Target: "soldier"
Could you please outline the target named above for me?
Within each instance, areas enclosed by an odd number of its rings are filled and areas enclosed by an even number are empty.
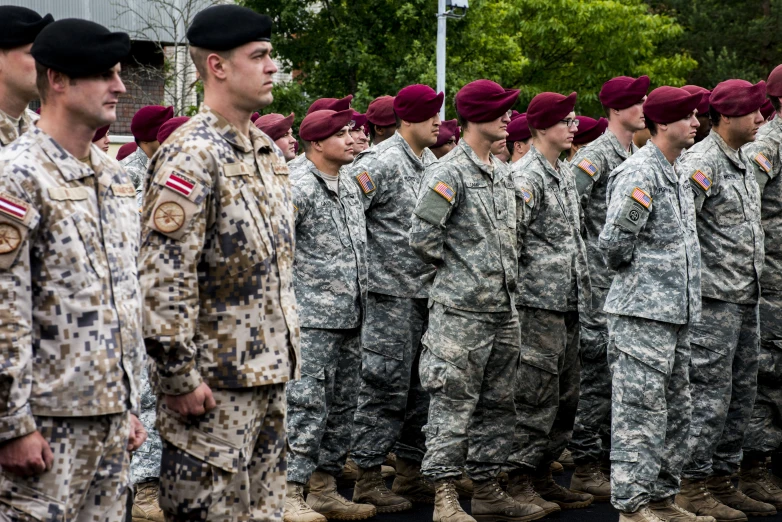
[[[285,495],[285,382],[299,377],[299,329],[293,286],[294,209],[285,158],[274,142],[250,123],[251,112],[272,102],[272,76],[277,70],[271,57],[271,18],[237,5],[217,5],[198,12],[187,32],[192,59],[204,83],[204,103],[199,113],[175,131],[150,161],[144,199],[142,243],[139,255],[140,280],[145,301],[144,335],[148,354],[154,361],[158,396],[157,427],[163,442],[160,483],[160,505],[169,520],[281,520]]]
[[[97,129],[94,134],[91,141],[104,153],[108,153],[110,143],[109,132],[110,125],[107,125]]]
[[[573,158],[581,148],[590,144],[602,135],[608,127],[608,120],[602,117],[597,120],[586,116],[579,116],[579,125],[568,154],[567,162],[571,162]]]
[[[353,98],[352,94],[340,99],[332,98],[321,98],[314,101],[308,109],[307,114],[309,114],[317,110],[332,110],[338,112],[349,109],[351,101]],[[288,166],[290,169],[297,168],[306,162],[306,158],[304,152],[294,159],[288,162]],[[304,141],[303,148],[306,153],[308,144]]]
[[[182,116],[174,117],[167,121],[158,129],[157,138],[158,143],[163,144],[174,131],[180,127],[185,123],[190,120],[190,117]]]
[[[507,139],[501,139],[493,143],[490,151],[493,156],[502,163],[508,164],[511,158],[511,154],[507,146]]]
[[[767,457],[774,453],[777,459],[782,445],[782,350],[782,265],[782,222],[780,210],[782,203],[782,122],[780,116],[782,93],[782,66],[778,66],[770,73],[765,91],[778,115],[759,130],[755,141],[745,145],[745,152],[752,164],[761,195],[761,218],[765,236],[765,260],[761,283],[761,296],[759,304],[760,330],[760,349],[757,396],[744,442],[739,489],[748,495],[773,505],[778,511],[782,510],[782,494],[779,477],[769,475],[765,462]]]
[[[744,435],[750,420],[757,387],[759,343],[758,316],[759,284],[764,255],[764,236],[760,218],[760,194],[751,164],[741,147],[754,139],[762,120],[759,110],[765,99],[765,81],[754,85],[742,80],[728,80],[717,85],[710,95],[710,115],[713,127],[708,137],[688,150],[680,159],[681,175],[689,180],[694,192],[698,234],[702,255],[702,317],[690,328],[691,342],[690,378],[693,409],[688,443],[690,452],[683,468],[681,492],[676,500],[683,507],[700,515],[710,515],[719,520],[742,521],[748,516],[775,514],[775,506],[752,499],[734,487],[729,477],[738,472]]]
[[[34,40],[41,30],[54,20],[50,13],[43,17],[28,8],[13,6],[0,6],[0,150],[8,145],[29,129],[38,118],[37,114],[27,109],[28,104],[39,97],[36,82],[35,61],[30,52]]]
[[[369,140],[364,131],[364,127],[368,121],[365,115],[353,110],[353,119],[354,123],[352,128],[350,130],[350,134],[354,141],[353,150],[354,148],[354,156],[357,156],[361,152],[369,148]]]
[[[130,39],[126,33],[113,33],[93,22],[71,19],[50,23],[39,33],[31,50],[37,72],[37,87],[45,111],[37,124],[0,154],[0,312],[0,353],[4,353],[0,379],[5,384],[0,405],[0,520],[82,520],[123,521],[127,510],[129,453],[142,444],[147,433],[132,411],[138,411],[137,377],[143,363],[140,292],[135,263],[139,232],[133,186],[121,166],[90,143],[97,127],[115,121],[118,97],[126,91],[119,75],[120,64],[130,53]]]
[[[688,331],[700,314],[700,253],[695,226],[695,214],[688,179],[679,177],[674,166],[683,149],[693,144],[698,125],[696,112],[701,96],[673,87],[661,87],[652,91],[642,107],[651,136],[646,145],[609,174],[601,172],[608,199],[606,222],[596,244],[605,256],[606,266],[615,274],[602,309],[607,313],[610,333],[608,356],[611,362],[612,381],[611,502],[621,513],[619,522],[657,522],[673,520],[684,522],[714,522],[713,517],[696,517],[672,502],[678,490],[682,463],[685,456],[691,404],[688,374],[690,355]]]
[[[765,122],[760,126],[762,127],[766,123],[770,122],[772,117],[775,113],[775,110],[770,100],[766,100],[760,109],[762,115]]]
[[[157,140],[157,134],[161,125],[173,117],[174,113],[174,106],[167,107],[153,105],[143,107],[136,112],[131,121],[131,131],[138,148],[120,163],[130,175],[136,191],[138,207],[140,212],[143,204],[143,194],[148,161],[155,153],[161,144]],[[148,402],[152,397],[152,393],[146,372],[142,378],[142,397],[149,396],[141,402]],[[151,426],[147,426],[148,431]]]
[[[408,240],[411,218],[424,169],[436,159],[427,147],[436,143],[440,125],[439,113],[444,95],[422,84],[404,87],[393,101],[399,129],[392,137],[360,154],[346,173],[359,187],[366,217],[369,287],[364,324],[361,334],[362,365],[350,456],[359,468],[353,501],[374,504],[379,514],[410,509],[413,501],[431,503],[434,493],[432,485],[420,476],[420,466],[424,451],[424,440],[421,430],[426,421],[429,398],[421,387],[417,372],[421,338],[426,330],[428,319],[427,299],[435,270],[432,265],[422,262],[411,249]],[[397,476],[390,492],[381,477],[381,465],[392,448],[397,456]]]
[[[616,77],[604,83],[599,96],[608,120],[607,130],[590,144],[581,148],[571,162],[584,214],[584,228],[582,232],[587,248],[587,258],[592,286],[592,298],[587,309],[581,313],[581,375],[579,403],[570,447],[576,468],[570,485],[572,489],[593,494],[599,502],[609,500],[610,484],[600,470],[600,462],[608,459],[608,448],[603,448],[603,438],[610,432],[611,392],[611,377],[606,354],[608,339],[607,316],[601,311],[615,272],[607,266],[598,246],[598,238],[605,224],[607,203],[606,192],[608,175],[637,150],[633,142],[633,133],[645,128],[643,106],[650,80],[646,75],[636,79],[627,77]]]
[[[452,120],[446,120],[441,122],[437,142],[429,148],[437,159],[441,158],[451,151],[455,147],[459,140],[459,127],[456,118]]]
[[[496,479],[510,452],[515,415],[513,393],[519,356],[519,324],[514,302],[517,275],[516,218],[513,183],[508,167],[490,154],[492,143],[505,138],[511,108],[517,100],[519,90],[510,90],[488,80],[477,80],[463,87],[455,96],[456,115],[464,134],[456,148],[425,171],[412,220],[409,243],[422,260],[438,267],[430,295],[430,327],[423,338],[420,372],[423,388],[432,395],[426,427],[426,453],[422,467],[424,475],[436,483],[433,522],[466,522],[502,520],[510,522],[536,520],[546,515],[541,507],[517,502],[503,491]],[[473,482],[472,517],[462,511],[455,484],[464,469]]]
[[[517,414],[513,450],[508,460],[510,469],[508,491],[517,501],[537,504],[548,514],[561,510],[586,507],[594,500],[592,494],[572,491],[555,483],[551,474],[550,465],[565,449],[572,434],[579,393],[579,311],[588,306],[590,295],[589,275],[586,263],[586,247],[580,235],[581,223],[580,209],[573,174],[568,165],[557,158],[570,147],[579,123],[573,111],[577,95],[574,91],[567,97],[557,93],[545,92],[533,97],[526,114],[532,137],[532,146],[529,153],[511,167],[516,192],[519,283],[516,298],[521,336],[521,353],[515,396]]]
[[[124,159],[134,152],[138,147],[135,142],[129,142],[121,146],[118,151],[116,158],[118,162]]]
[[[366,112],[366,116],[369,123],[369,133],[371,145],[377,145],[394,135],[397,129],[394,108],[394,96],[385,95],[377,98],[370,102]]]
[[[523,158],[530,151],[531,145],[531,134],[527,120],[527,115],[524,113],[511,121],[507,128],[508,136],[506,140],[506,145],[510,155],[510,163],[514,164]]]
[[[690,93],[700,93],[703,95],[700,103],[698,107],[698,115],[697,115],[700,125],[696,136],[695,143],[699,143],[709,135],[712,126],[709,114],[709,98],[711,91],[702,87],[693,85],[686,85],[681,88]]]
[[[376,508],[369,504],[354,504],[336,492],[337,478],[342,472],[350,445],[361,361],[360,333],[367,286],[366,259],[366,229],[359,189],[351,179],[340,175],[341,167],[353,161],[353,139],[349,132],[354,110],[316,111],[304,118],[300,128],[300,138],[309,142],[307,161],[291,173],[296,220],[296,250],[294,264],[294,285],[298,301],[301,327],[302,379],[288,385],[288,485],[284,521],[289,522],[325,522],[327,518],[359,520],[375,516]],[[302,490],[309,481],[310,491],[305,504]]]
[[[295,114],[291,113],[286,117],[277,113],[272,113],[259,117],[254,123],[254,125],[269,136],[282,151],[287,163],[296,158],[296,152],[295,148],[296,140],[293,134],[292,130]]]

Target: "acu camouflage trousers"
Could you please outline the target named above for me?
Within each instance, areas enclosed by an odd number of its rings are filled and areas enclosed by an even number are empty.
[[[156,394],[151,385],[147,366],[146,364],[139,379],[140,399],[140,408],[139,419],[147,431],[148,436],[143,445],[132,454],[130,466],[131,481],[133,485],[153,480],[158,480],[160,476],[160,465],[162,450],[162,442],[155,426],[156,414]]]
[[[300,380],[289,383],[286,392],[288,408],[287,427],[289,450],[287,464],[289,481],[306,484],[315,470],[319,469],[337,477],[341,475],[349,449],[355,411],[361,359],[360,344],[360,329],[325,329],[301,328],[301,345],[302,375]]]
[[[513,428],[516,420],[514,401],[514,388],[519,357],[519,325],[516,311],[493,313],[469,312],[447,307],[435,302],[431,308],[429,329],[423,340],[424,347],[420,367],[421,383],[431,395],[428,422],[424,429],[426,436],[426,453],[422,467],[423,474],[432,480],[461,477],[463,468],[475,482],[495,478],[506,461],[511,449]]]
[[[366,314],[361,333],[362,356],[359,388],[350,455],[359,467],[366,469],[384,463],[387,454],[393,450],[401,458],[419,462],[423,459],[425,441],[421,430],[426,422],[430,396],[422,389],[418,374],[421,340],[427,329],[428,317],[427,299],[403,298],[370,292],[367,297]]]
[[[547,469],[552,461],[558,457],[567,445],[571,437],[579,398],[579,381],[580,371],[579,348],[580,326],[578,312],[559,312],[530,307],[519,307],[521,353],[515,388],[516,421],[512,452],[508,460],[509,464],[530,471],[538,468]]]
[[[128,413],[88,417],[36,417],[37,428],[52,450],[54,458],[52,468],[38,476],[22,478],[3,472],[0,476],[0,520],[26,522],[124,522],[127,509],[129,481],[129,454],[127,450],[130,425]]]
[[[692,357],[690,375],[693,410],[689,438],[690,456],[684,465],[683,476],[692,479],[702,479],[714,474],[732,474],[739,470],[745,433],[751,418],[757,390],[758,359],[759,353],[759,328],[758,305],[741,305],[704,297],[702,305],[702,319],[692,326]]]
[[[651,501],[667,499],[678,493],[682,466],[688,450],[686,446],[692,408],[689,387],[690,348],[687,325],[678,325],[634,317],[610,315],[609,320],[610,341],[608,349],[612,380],[612,402],[611,479],[611,504],[620,511],[633,512]]]
[[[239,389],[213,389],[212,393],[217,404],[216,408],[199,417],[183,418],[166,407],[165,401],[158,401],[157,427],[163,440],[160,485],[160,506],[169,522],[196,521],[247,522],[252,521],[282,520],[286,489],[285,384],[272,384],[267,386]]]

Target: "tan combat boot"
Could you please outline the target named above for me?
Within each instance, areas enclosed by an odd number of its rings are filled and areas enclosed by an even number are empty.
[[[287,482],[287,489],[284,507],[284,511],[283,522],[326,522],[327,518],[314,510],[304,501],[303,485],[293,482]]]
[[[732,508],[743,512],[748,516],[772,516],[776,514],[776,508],[772,505],[768,503],[759,501],[751,498],[734,486],[729,475],[715,475],[706,480],[707,486],[709,490],[715,498],[724,504]]]
[[[348,458],[345,463],[341,477],[338,478],[338,485],[352,488],[356,480],[358,480],[359,468],[357,464],[352,459]],[[381,467],[381,474],[384,479],[395,476],[396,472],[395,468],[384,463]],[[396,461],[396,457],[394,457],[394,466]],[[390,461],[388,458],[386,462]]]
[[[563,510],[583,508],[588,506],[593,502],[594,498],[591,494],[575,492],[556,483],[553,478],[550,470],[546,473],[538,473],[532,477],[532,485],[536,492],[544,499],[558,504]]]
[[[458,501],[458,495],[452,480],[444,480],[435,482],[435,498],[433,516],[433,522],[477,522],[474,518],[465,513]]]
[[[560,475],[564,473],[564,468],[562,464],[557,461],[552,461],[550,464],[550,469],[551,473],[556,475]]]
[[[739,482],[739,489],[749,497],[757,501],[763,502],[772,505],[778,510],[782,510],[782,490],[771,480],[769,471],[765,463],[766,462],[752,461],[745,459],[742,463]]]
[[[534,489],[531,482],[531,477],[526,474],[518,474],[514,473],[509,477],[506,491],[513,499],[522,504],[534,504],[543,509],[545,514],[559,513],[561,509],[559,505],[553,502],[550,502],[542,498]]]
[[[392,492],[414,503],[420,503],[433,504],[435,493],[434,485],[421,474],[421,464],[416,462],[399,457],[396,460],[396,477],[392,485]]]
[[[388,489],[382,476],[380,466],[376,466],[366,469],[359,468],[359,477],[355,485],[352,502],[375,505],[378,513],[393,513],[408,510],[412,508],[412,503],[406,499],[394,493]]]
[[[132,518],[132,522],[165,522],[164,514],[159,505],[159,482],[156,480],[141,483],[136,485],[136,490],[131,514]]]
[[[496,479],[478,482],[474,480],[474,492],[471,504],[472,517],[479,522],[493,522],[497,521],[512,522],[523,522],[537,520],[547,515],[542,508],[533,504],[521,504],[508,495],[500,486]]]
[[[595,502],[606,502],[610,500],[611,490],[609,479],[602,473],[599,462],[591,462],[585,465],[581,465],[577,466],[571,479],[570,490],[580,493],[587,493],[593,495]]]
[[[681,483],[681,489],[675,500],[676,504],[688,511],[695,514],[703,516],[710,516],[714,518],[719,522],[745,522],[748,520],[745,514],[722,503],[712,495],[707,486],[705,479],[698,480],[682,478]]]
[[[619,522],[666,522],[655,514],[648,506],[645,506],[634,512],[620,512]]]
[[[700,516],[690,512],[675,503],[672,497],[664,500],[650,502],[648,508],[657,516],[667,522],[716,522],[714,518],[710,516]]]
[[[557,460],[565,469],[573,469],[576,467],[571,451],[566,447],[562,452],[560,456]]]
[[[454,480],[454,486],[458,494],[461,499],[471,499],[473,495],[474,491],[474,486],[472,481],[465,472],[462,472],[462,476],[458,479]]]
[[[338,493],[337,488],[336,478],[329,474],[321,471],[315,471],[310,480],[310,492],[307,498],[307,503],[313,509],[328,519],[345,520],[362,520],[376,516],[376,508],[370,504],[357,504],[348,500]]]

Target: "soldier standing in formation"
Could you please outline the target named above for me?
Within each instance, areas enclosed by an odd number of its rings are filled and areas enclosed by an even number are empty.
[[[146,106],[135,113],[131,122],[131,132],[137,145],[136,150],[120,162],[130,176],[136,189],[139,212],[143,205],[143,193],[148,161],[157,151],[160,145],[157,139],[157,134],[161,125],[173,117],[174,113],[173,107],[153,106]],[[148,388],[148,384],[141,386]],[[147,377],[142,378],[147,382]],[[142,396],[146,393],[142,392]]]
[[[527,116],[525,112],[513,119],[507,128],[508,137],[506,139],[506,146],[510,154],[509,163],[514,164],[523,158],[530,151],[531,145],[531,134],[527,120]]]
[[[437,142],[429,148],[438,160],[451,151],[455,147],[459,140],[460,134],[459,127],[456,119],[450,120],[442,121],[440,127]]]
[[[204,83],[204,104],[198,114],[174,132],[150,162],[144,201],[142,243],[138,263],[145,304],[144,336],[148,355],[156,362],[155,377],[159,391],[157,426],[163,440],[160,505],[167,517],[205,520],[282,518],[286,486],[285,382],[299,377],[299,327],[293,290],[293,266],[295,222],[288,166],[274,142],[250,123],[253,110],[271,103],[272,76],[277,70],[271,58],[271,19],[244,7],[221,4],[198,12],[187,34],[194,63]]]
[[[286,117],[280,114],[274,113],[270,113],[262,116],[255,120],[254,125],[272,139],[282,152],[287,163],[296,158],[296,140],[293,134],[292,127],[295,116],[292,112]]]
[[[139,406],[137,380],[143,360],[141,329],[141,300],[136,265],[139,232],[134,188],[124,170],[90,142],[97,128],[115,121],[118,98],[125,90],[118,65],[130,53],[130,39],[126,33],[113,33],[93,22],[71,19],[51,23],[51,17],[32,23],[26,12],[11,13],[12,18],[31,31],[40,31],[32,48],[43,117],[25,134],[3,150],[0,163],[0,351],[4,354],[2,377],[6,388],[0,408],[0,465],[4,474],[0,483],[0,517],[4,520],[125,520],[130,453],[142,444],[147,434],[135,414]]]
[[[396,117],[394,111],[394,96],[384,95],[375,99],[369,104],[366,112],[366,116],[369,123],[369,135],[372,146],[377,145],[393,136],[397,130],[396,121]]]

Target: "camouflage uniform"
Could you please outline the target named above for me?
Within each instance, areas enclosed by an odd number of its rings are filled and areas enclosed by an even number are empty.
[[[750,452],[768,453],[782,449],[782,322],[780,318],[782,314],[782,175],[782,119],[776,118],[759,129],[755,142],[748,144],[744,147],[746,155],[752,162],[761,193],[761,218],[765,236],[765,260],[761,283],[761,296],[759,305],[760,327],[760,348],[757,397],[743,447],[745,453]]]
[[[305,485],[316,468],[335,476],[340,476],[349,448],[355,410],[361,360],[360,347],[360,328],[367,285],[366,264],[366,227],[359,189],[351,179],[338,176],[338,194],[333,191],[312,162],[308,160],[290,172],[296,216],[296,249],[294,261],[294,283],[301,323],[302,378],[288,385],[287,391],[288,415],[288,480]]]
[[[611,379],[607,356],[608,334],[607,316],[603,311],[603,306],[615,272],[607,266],[598,247],[598,238],[606,221],[607,203],[606,193],[609,174],[639,149],[631,142],[630,151],[625,150],[613,133],[609,130],[594,141],[578,151],[570,164],[575,176],[576,184],[584,214],[584,238],[587,250],[587,259],[592,287],[592,302],[580,313],[581,329],[581,365],[580,396],[572,439],[569,446],[577,465],[601,460],[609,448],[604,447],[610,437]]]
[[[199,418],[182,418],[159,401],[157,426],[163,440],[160,507],[170,516],[207,520],[280,519],[285,495],[285,381],[299,377],[299,328],[293,289],[294,211],[287,167],[281,152],[270,139],[252,125],[248,139],[219,115],[204,105],[199,113],[174,132],[150,162],[150,181],[145,188],[139,272],[145,304],[144,335],[148,354],[156,363],[157,388],[165,394],[179,395],[191,392],[203,382],[211,386],[218,408]]]
[[[366,313],[361,335],[362,357],[361,376],[350,457],[363,469],[382,464],[388,452],[393,450],[399,457],[419,462],[423,459],[425,441],[421,431],[426,421],[429,399],[422,387],[417,373],[421,339],[427,328],[428,315],[427,300],[431,283],[435,272],[434,267],[421,261],[410,247],[408,240],[412,214],[419,192],[424,169],[436,159],[427,148],[418,159],[402,136],[396,134],[379,145],[361,153],[343,176],[348,176],[356,182],[361,192],[366,216],[369,284]]]
[[[127,507],[129,410],[138,408],[137,376],[143,363],[141,328],[141,300],[136,268],[139,228],[133,188],[121,167],[92,145],[89,165],[76,159],[36,127],[3,150],[0,160],[0,295],[0,353],[4,354],[0,375],[5,387],[0,404],[0,443],[39,430],[54,454],[53,469],[36,477],[22,478],[4,472],[0,478],[0,519],[18,520],[18,510],[38,520],[122,520]]]
[[[607,189],[609,201],[606,224],[599,238],[599,248],[604,252],[607,266],[617,271],[604,306],[609,316],[610,338],[608,352],[612,376],[611,502],[620,511],[633,512],[651,501],[668,499],[678,492],[681,469],[685,457],[691,407],[688,372],[690,353],[688,328],[700,315],[700,252],[696,233],[695,216],[688,179],[681,177],[651,140],[610,175]]]
[[[513,451],[509,459],[510,464],[533,470],[539,467],[547,470],[550,464],[566,447],[572,433],[578,403],[580,370],[579,351],[579,310],[587,307],[591,295],[585,245],[580,233],[582,219],[573,173],[566,163],[558,161],[555,169],[533,145],[528,154],[512,167],[517,204],[519,264],[518,291],[516,298],[521,332],[521,354],[515,398],[517,417]]]
[[[143,198],[144,186],[148,163],[149,159],[144,151],[139,147],[131,154],[119,162],[128,173],[135,188],[137,201],[140,210],[143,204]]]
[[[13,120],[4,112],[0,111],[0,150],[8,146],[19,137],[30,129],[39,118],[37,114],[27,109],[22,114],[18,122]]]
[[[420,367],[422,385],[431,395],[428,423],[424,428],[427,449],[421,472],[432,480],[461,477],[463,467],[474,481],[494,479],[510,453],[515,420],[514,393],[520,346],[518,317],[514,304],[518,270],[516,243],[516,212],[513,181],[507,166],[492,156],[492,165],[485,165],[462,139],[451,152],[427,168],[412,221],[410,244],[422,260],[438,267],[431,291],[430,327],[424,336]]]
[[[713,129],[708,137],[688,150],[680,160],[680,174],[690,180],[695,194],[698,234],[702,252],[703,268],[702,286],[703,304],[702,319],[691,327],[692,358],[690,374],[693,409],[690,437],[690,454],[682,475],[690,479],[704,479],[713,473],[732,474],[738,470],[744,435],[750,420],[756,395],[759,346],[758,313],[759,283],[764,257],[764,236],[760,218],[760,193],[751,165],[743,152],[732,150]]]

